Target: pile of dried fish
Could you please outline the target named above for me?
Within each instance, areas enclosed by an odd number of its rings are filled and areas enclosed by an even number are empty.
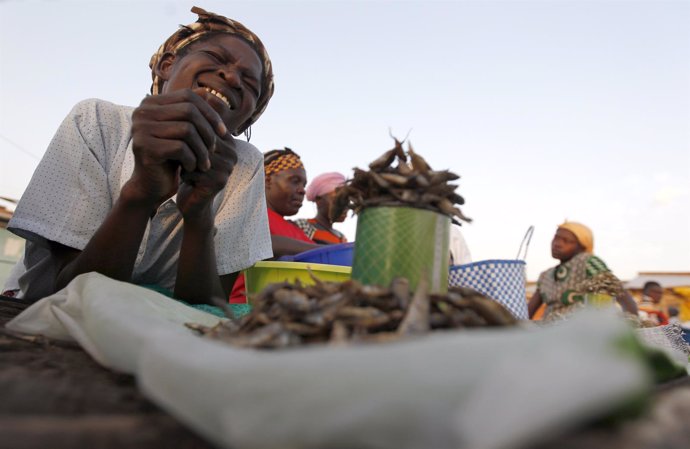
[[[606,294],[615,297],[620,295],[623,291],[623,287],[620,280],[611,272],[601,272],[582,282],[579,289],[588,293]]]
[[[355,167],[353,178],[348,180],[345,185],[337,190],[335,203],[330,212],[333,219],[342,215],[348,207],[357,213],[363,208],[377,206],[403,206],[426,209],[445,214],[451,217],[456,224],[460,224],[456,219],[471,222],[470,218],[466,217],[456,205],[464,205],[464,198],[454,191],[458,186],[448,182],[459,179],[458,175],[447,170],[434,172],[422,156],[415,152],[409,142],[407,154],[403,148],[401,142],[394,138],[396,146],[368,165],[369,172]]]
[[[211,328],[191,324],[187,325],[208,337],[220,340],[239,347],[263,348],[282,348],[314,343],[344,344],[350,342],[379,342],[396,340],[410,335],[424,333],[431,330],[483,326],[503,326],[516,324],[516,320],[502,305],[470,289],[454,287],[445,295],[428,294],[428,283],[422,280],[413,296],[410,292],[408,280],[401,278],[394,279],[389,288],[364,285],[352,280],[341,283],[320,281],[314,277],[316,284],[305,286],[300,284],[280,283],[272,284],[252,299],[253,309],[251,313],[239,320],[229,320]]]

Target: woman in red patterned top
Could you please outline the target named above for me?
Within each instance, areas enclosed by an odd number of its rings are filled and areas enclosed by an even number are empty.
[[[306,172],[299,156],[288,148],[281,150],[274,150],[264,153],[265,191],[268,217],[273,253],[275,258],[287,255],[293,255],[319,247],[294,223],[283,218],[297,214],[303,203],[307,181]],[[246,303],[244,277],[240,275],[235,283],[230,298],[230,303]]]
[[[334,222],[343,222],[346,217],[346,211],[339,217],[332,221],[330,213],[335,196],[336,189],[345,183],[346,179],[342,174],[335,172],[328,172],[320,175],[313,179],[306,190],[306,198],[310,201],[315,202],[317,206],[317,214],[315,218],[307,219],[299,219],[295,222],[304,232],[307,236],[317,243],[324,244],[336,244],[348,242],[343,234],[333,228]]]
[[[282,150],[273,150],[264,154],[265,189],[271,238],[274,257],[297,254],[318,247],[296,224],[283,218],[297,214],[303,203],[305,195],[305,188],[307,183],[306,172],[299,156],[290,149],[286,148]]]

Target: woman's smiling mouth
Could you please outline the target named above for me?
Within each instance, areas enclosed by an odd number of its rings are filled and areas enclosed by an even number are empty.
[[[229,109],[233,110],[233,108],[227,97],[222,94],[214,89],[207,87],[203,87],[205,90],[215,96],[221,100],[227,105]]]

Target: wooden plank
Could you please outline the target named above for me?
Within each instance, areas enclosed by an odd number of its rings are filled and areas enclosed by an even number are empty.
[[[192,448],[209,449],[209,445],[199,438],[180,427],[178,423],[168,416],[161,413],[154,414],[122,415],[95,415],[73,416],[38,415],[0,416],[0,447],[18,449],[49,448],[53,449],[70,448],[137,448],[141,449],[168,448]]]
[[[126,448],[130,449],[187,448],[211,449],[210,445],[142,396],[132,376],[108,370],[99,365],[76,344],[18,335],[3,328],[4,324],[29,305],[0,298],[0,449],[47,448]]]

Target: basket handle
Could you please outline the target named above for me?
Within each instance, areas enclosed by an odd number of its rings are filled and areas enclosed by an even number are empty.
[[[520,245],[516,258],[518,260],[526,260],[528,248],[534,231],[534,225],[529,226],[525,235]],[[524,253],[522,259],[520,256],[523,251],[524,247]]]

